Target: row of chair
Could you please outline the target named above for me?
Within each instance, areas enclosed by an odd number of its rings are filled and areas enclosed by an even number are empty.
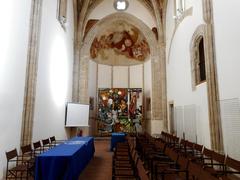
[[[185,157],[186,156],[198,157],[197,158],[198,163],[203,164],[204,168],[210,170],[211,173],[216,176],[222,176],[227,177],[225,176],[230,176],[230,178],[234,178],[230,175],[234,174],[236,175],[240,174],[240,161],[236,160],[232,158],[228,155],[221,154],[196,143],[191,142],[183,139],[182,138],[179,144],[181,151],[181,152],[185,153]],[[162,138],[167,139],[173,139],[174,136],[165,132],[162,132]],[[240,178],[238,175],[239,179],[240,179]]]
[[[156,139],[145,133],[145,134],[137,136],[137,149],[143,160],[145,161],[146,167],[150,172],[151,179],[170,179],[170,177],[174,177],[178,176],[178,178],[183,179],[204,179],[204,177],[208,179],[232,179],[232,176],[230,174],[240,174],[240,162],[229,157],[218,153],[206,148],[201,145],[184,140],[179,141],[179,138],[175,136],[166,133],[162,133],[161,138]],[[184,174],[184,176],[179,176],[180,174]]]
[[[18,154],[17,150],[16,148],[10,151],[6,152],[7,163],[6,172],[6,179],[34,179],[35,165],[35,157],[41,153],[42,153],[55,146],[60,142],[56,140],[55,136],[52,136],[52,137],[38,141],[33,143],[33,149],[31,144],[21,146],[21,154]]]
[[[148,172],[144,168],[142,160],[139,157],[137,152],[135,148],[134,138],[130,137],[127,137],[127,142],[125,142],[117,143],[117,145],[114,152],[113,159],[113,179],[116,180],[149,180],[148,176]]]

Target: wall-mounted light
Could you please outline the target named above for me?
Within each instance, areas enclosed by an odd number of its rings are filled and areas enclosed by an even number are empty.
[[[114,0],[114,5],[113,3],[114,8],[118,11],[124,11],[128,8],[129,4],[130,3],[126,0]]]

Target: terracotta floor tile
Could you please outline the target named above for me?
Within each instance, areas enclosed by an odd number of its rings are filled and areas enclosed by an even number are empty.
[[[110,140],[95,140],[95,153],[93,158],[88,165],[84,170],[79,177],[79,180],[111,180],[112,178],[112,153],[110,150]]]

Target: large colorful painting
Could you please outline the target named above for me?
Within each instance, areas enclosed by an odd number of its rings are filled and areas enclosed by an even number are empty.
[[[148,43],[143,35],[140,30],[124,21],[117,21],[110,26],[106,28],[104,32],[98,34],[95,38],[93,42],[91,47],[90,52],[92,58],[99,63],[113,65],[124,65],[139,64],[143,62],[148,58],[150,51]]]
[[[141,131],[142,115],[142,89],[133,89],[115,88],[110,89],[99,89],[98,108],[98,121],[99,119],[98,128],[100,131],[111,132],[132,132]]]

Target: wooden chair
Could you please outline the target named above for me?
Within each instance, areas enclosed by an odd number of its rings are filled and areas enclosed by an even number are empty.
[[[21,146],[21,149],[22,155],[21,155],[23,159],[23,161],[26,160],[28,161],[34,158],[34,154],[33,150],[31,146],[31,144],[23,146]]]
[[[28,179],[31,177],[30,168],[32,171],[32,168],[30,164],[28,163],[23,163],[21,158],[19,158],[16,148],[15,149],[10,151],[6,152],[7,163],[6,174],[6,179]]]
[[[43,148],[40,141],[35,142],[33,143],[34,151],[33,149],[34,155],[35,158],[37,155],[42,153],[43,152]]]
[[[18,156],[21,157],[23,163],[28,164],[29,164],[29,170],[32,176],[34,176],[35,166],[35,159],[33,150],[31,146],[31,144],[23,146],[21,146],[21,148],[22,154]]]
[[[193,155],[191,156],[190,154],[190,159],[194,160],[195,162],[202,163],[203,159],[203,152],[202,154],[203,149],[203,145],[197,144],[198,143],[193,143]]]
[[[51,143],[49,138],[45,139],[42,140],[42,145],[43,151],[46,151],[51,148]]]
[[[128,180],[136,179],[136,168],[135,170],[136,164],[139,158],[136,151],[134,149],[132,152],[129,160],[115,160],[113,164],[113,179],[117,180],[124,179],[130,179]]]
[[[197,180],[200,178],[200,175],[202,168],[200,164],[197,164],[191,161],[189,161],[188,170],[188,177],[189,175],[188,179]]]
[[[226,169],[225,162],[225,155],[223,155],[213,151],[210,151],[208,152],[209,156],[210,158],[211,156],[210,163],[206,164],[204,164],[204,169],[216,177],[220,177],[224,176],[225,173],[224,173]]]
[[[166,150],[165,154],[166,154],[169,159],[167,159],[160,161],[155,165],[155,169],[154,174],[155,174],[155,178],[158,179],[158,177],[161,177],[161,179],[168,179],[164,176],[169,176],[169,174],[172,174],[170,175],[176,174],[168,171],[170,169],[177,169],[178,167],[177,163],[179,155],[175,150],[174,152],[174,149],[167,147]],[[169,178],[171,177],[167,177]]]
[[[199,180],[220,180],[216,177],[215,177],[209,172],[203,169],[201,169],[199,177]]]
[[[240,171],[240,161],[234,159],[228,156],[226,158],[225,165],[226,167],[224,173],[226,177],[232,177],[234,174],[234,176],[238,176],[238,180],[239,179]]]
[[[213,162],[212,155],[214,152],[214,151],[209,149],[205,147],[204,147],[203,151],[202,155],[203,153],[202,160],[203,167],[213,167]]]
[[[141,180],[149,180],[149,177],[148,176],[149,172],[145,170],[144,165],[143,167],[143,163],[141,159],[139,159],[137,163],[137,166],[138,176],[140,179]]]

